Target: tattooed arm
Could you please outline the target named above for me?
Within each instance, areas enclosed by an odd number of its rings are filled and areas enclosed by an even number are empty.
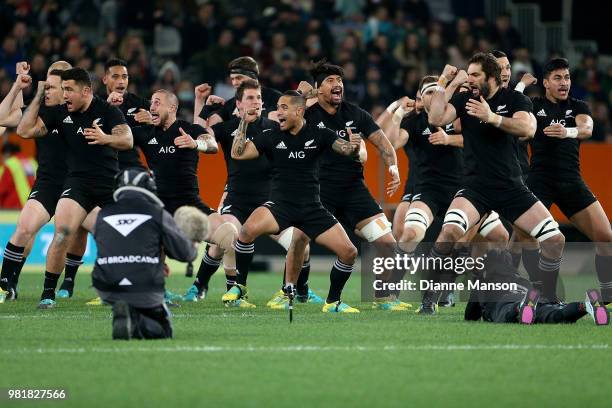
[[[236,160],[246,160],[255,159],[259,157],[259,153],[256,147],[251,141],[246,139],[246,132],[248,124],[246,120],[246,115],[244,115],[240,122],[236,135],[233,140],[231,151],[231,157]]]
[[[399,171],[397,165],[397,157],[394,149],[391,143],[385,135],[383,131],[379,129],[368,136],[368,139],[378,150],[384,162],[387,167],[392,179],[387,186],[387,194],[392,196],[399,187],[401,183],[399,175]]]

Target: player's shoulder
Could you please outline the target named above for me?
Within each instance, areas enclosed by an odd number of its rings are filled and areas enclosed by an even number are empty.
[[[269,129],[279,129],[279,125],[276,121],[269,119],[265,117],[261,117],[260,120],[260,125],[262,129],[262,130]]]
[[[352,102],[344,101],[340,104],[339,112],[344,112],[348,114],[361,113],[365,113],[369,115],[367,111],[356,104]]]
[[[148,109],[150,104],[150,101],[145,98],[130,92],[126,92],[124,99],[131,106],[129,107],[134,107]]]
[[[263,99],[264,98],[274,98],[279,99],[282,94],[281,92],[273,88],[266,87],[262,87],[261,90]]]
[[[589,107],[586,101],[572,97],[570,97],[569,100],[569,105],[574,109],[578,108],[582,110],[589,110]]]

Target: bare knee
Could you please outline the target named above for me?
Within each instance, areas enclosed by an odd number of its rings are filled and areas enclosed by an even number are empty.
[[[241,242],[249,242],[249,243],[254,241],[256,237],[254,235],[251,226],[247,223],[245,223],[241,228],[238,237]]]
[[[26,246],[28,242],[32,239],[37,232],[32,226],[26,225],[18,224],[16,229],[10,241],[17,246]]]
[[[412,242],[416,241],[417,235],[416,231],[412,228],[404,228],[403,234],[401,236],[399,240],[399,242]]]
[[[509,234],[507,230],[503,226],[499,226],[493,230],[488,234],[486,238],[488,242],[499,244],[504,244],[508,242],[509,240]]]
[[[464,234],[463,230],[458,227],[453,225],[445,224],[442,228],[437,241],[442,242],[454,243],[458,241]]]
[[[350,245],[347,245],[340,249],[337,254],[339,259],[344,263],[348,264],[352,264],[354,263],[358,253],[357,248],[351,243],[348,244]]]
[[[546,255],[550,257],[560,257],[562,256],[565,243],[565,236],[560,232],[552,236],[541,242],[541,246],[542,252]]]

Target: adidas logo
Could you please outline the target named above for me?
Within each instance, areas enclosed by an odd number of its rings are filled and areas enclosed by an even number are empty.
[[[117,284],[120,286],[131,286],[132,284],[132,282],[126,278],[125,277]]]
[[[155,137],[151,139],[148,143],[150,145],[157,145],[158,143],[158,142]]]
[[[280,142],[280,143],[276,145],[276,148],[279,149],[287,149],[287,148],[283,141]]]
[[[316,126],[321,129],[326,128],[326,127],[323,122],[318,122],[320,123]]]
[[[536,116],[545,117],[547,116],[546,112],[543,110],[545,109],[541,109],[541,110],[537,112]]]
[[[63,121],[63,123],[73,124],[73,121],[70,116],[67,116]]]
[[[54,129],[50,132],[53,134],[53,133],[58,134],[59,134],[59,133],[58,129]]]
[[[422,133],[422,135],[431,135],[432,133],[429,128],[426,128]]]

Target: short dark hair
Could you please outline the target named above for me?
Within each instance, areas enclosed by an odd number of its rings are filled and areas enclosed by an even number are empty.
[[[237,101],[241,101],[243,97],[245,90],[252,89],[261,89],[261,87],[258,81],[251,79],[247,79],[243,81],[242,81],[238,88],[236,92],[235,97]]]
[[[64,70],[58,69],[52,69],[48,74],[48,76],[52,75],[61,77]]]
[[[228,68],[230,73],[234,73],[241,74],[251,77],[256,80],[259,75],[259,70],[257,62],[253,58],[249,56],[243,56],[237,58],[233,60],[228,64]]]
[[[487,80],[492,77],[494,78],[496,83],[498,86],[502,84],[501,77],[501,69],[498,64],[496,58],[493,54],[489,53],[479,52],[472,56],[468,62],[468,64],[480,64]]]
[[[122,66],[127,68],[128,66],[126,61],[118,58],[110,58],[105,64],[105,71],[108,71],[111,67],[118,66]]]
[[[543,71],[543,77],[548,78],[553,71],[563,69],[568,69],[569,71],[570,66],[568,60],[564,58],[553,58],[547,62],[544,66]]]
[[[68,69],[61,72],[61,79],[64,81],[70,80],[74,80],[76,84],[83,86],[92,87],[92,82],[90,77],[87,71],[79,67]]]
[[[507,58],[507,54],[504,52],[500,50],[493,50],[491,52],[495,58]]]
[[[344,76],[344,71],[342,67],[330,63],[324,58],[316,62],[312,62],[309,72],[318,87],[325,78],[331,75],[337,75],[343,78]]]
[[[288,90],[283,93],[282,96],[290,97],[291,102],[292,104],[297,105],[301,107],[305,107],[306,105],[306,100],[304,96],[302,94],[295,90]]]

